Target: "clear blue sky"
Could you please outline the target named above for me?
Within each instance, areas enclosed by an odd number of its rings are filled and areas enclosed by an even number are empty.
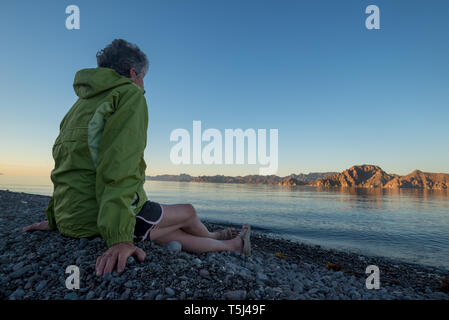
[[[75,72],[83,68],[96,67],[95,53],[116,38],[123,38],[138,45],[149,57],[150,67],[145,83],[149,114],[148,144],[145,154],[148,174],[174,173],[238,175],[258,173],[259,165],[187,165],[175,166],[170,163],[169,152],[174,143],[169,141],[170,132],[178,127],[192,131],[192,120],[201,120],[204,128],[252,128],[279,129],[279,175],[302,172],[325,171],[341,171],[355,164],[369,163],[378,165],[388,172],[405,174],[415,169],[436,172],[449,172],[449,42],[449,1],[382,1],[378,0],[304,1],[217,1],[74,1],[2,1],[0,7],[1,60],[0,85],[0,172],[49,175],[54,165],[51,152],[62,118],[76,100],[72,85]],[[81,30],[65,29],[65,7],[71,4],[79,5],[81,13]],[[365,29],[365,8],[371,4],[379,5],[381,30]]]

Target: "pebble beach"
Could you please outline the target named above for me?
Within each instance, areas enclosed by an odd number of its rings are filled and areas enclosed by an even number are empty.
[[[287,300],[388,300],[403,299],[449,300],[448,282],[449,269],[413,264],[382,257],[362,255],[350,252],[329,249],[266,235],[253,230],[251,234],[252,254],[248,256],[231,252],[218,252],[197,254],[184,252],[177,241],[163,246],[153,242],[143,242],[136,244],[148,254],[144,262],[139,262],[129,257],[125,271],[121,274],[114,273],[101,277],[95,276],[95,264],[97,257],[107,249],[101,237],[90,239],[76,239],[63,236],[57,231],[36,231],[28,233],[21,232],[23,227],[32,223],[45,220],[45,209],[51,197],[46,196],[0,190],[0,295],[0,300],[127,300]],[[66,267],[74,264],[80,269],[80,288],[72,290],[66,289]],[[380,289],[367,289],[366,280],[368,276],[365,272],[368,265],[377,265],[380,271]],[[203,221],[210,231],[227,227]]]

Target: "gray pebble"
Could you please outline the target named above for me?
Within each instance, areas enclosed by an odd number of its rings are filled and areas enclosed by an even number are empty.
[[[26,284],[25,283],[24,289],[27,290],[31,288],[33,283],[30,279]]]
[[[126,300],[130,297],[129,296],[131,290],[129,288],[125,289],[125,290],[120,297],[120,300]]]
[[[103,279],[107,281],[111,281],[113,279],[112,275],[108,272],[103,275]]]
[[[12,293],[10,297],[12,296],[13,297],[16,299],[18,298],[22,298],[25,294],[24,290],[20,288],[17,289]]]
[[[180,242],[176,241],[172,241],[170,242],[169,242],[165,245],[168,250],[172,253],[177,253],[181,252],[182,248],[182,246]]]
[[[204,278],[209,278],[210,276],[210,275],[209,271],[205,269],[201,269],[199,272],[199,275]]]
[[[64,297],[65,300],[78,300],[78,296],[76,292],[73,292],[66,294]]]
[[[47,280],[44,280],[40,281],[36,287],[36,291],[40,291],[44,289],[47,285],[48,280],[47,282]]]
[[[166,289],[165,287],[165,292],[170,296],[176,295],[175,294],[175,292],[172,288],[168,287]]]
[[[228,291],[224,293],[223,298],[229,300],[244,300],[246,297],[246,291],[244,290],[235,290],[233,291]]]
[[[256,274],[257,278],[258,279],[262,281],[268,281],[269,279],[264,273],[260,272],[259,272]]]
[[[23,262],[21,262],[17,264],[13,265],[13,271],[16,271],[20,269],[24,266],[25,262],[21,261]]]
[[[0,258],[0,264],[3,264],[8,263],[9,259],[9,257],[5,254],[6,255],[1,255]]]
[[[149,300],[154,300],[157,295],[159,294],[159,290],[150,290],[144,297],[144,299]]]
[[[296,282],[293,287],[293,291],[298,294],[303,293],[304,289],[304,287],[301,283],[297,282]]]
[[[91,292],[90,290],[86,296],[86,299],[89,300],[93,299],[95,296],[95,292],[91,290]]]
[[[27,265],[11,273],[10,276],[13,279],[19,278],[23,276],[28,272],[32,270],[32,266],[31,265]]]
[[[113,292],[109,292],[108,294],[107,292],[106,299],[114,299],[115,295],[115,293]],[[127,299],[126,297],[125,299]]]
[[[89,242],[87,238],[82,238],[79,242],[79,248],[81,249],[85,248],[88,243]]]

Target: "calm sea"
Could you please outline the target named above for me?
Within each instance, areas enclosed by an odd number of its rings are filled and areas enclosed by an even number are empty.
[[[254,229],[270,234],[326,247],[349,250],[354,252],[391,257],[406,261],[448,268],[449,256],[449,192],[442,192],[415,190],[321,190],[310,187],[283,187],[279,186],[147,181],[145,186],[149,199],[166,204],[183,203],[192,203],[197,209],[199,216],[213,222],[237,224],[250,223]],[[51,195],[53,188],[50,178],[0,175],[0,189],[45,195]]]

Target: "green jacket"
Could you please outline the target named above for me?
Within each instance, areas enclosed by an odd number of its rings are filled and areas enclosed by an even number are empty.
[[[55,166],[51,173],[51,179],[54,185],[53,195],[46,209],[46,215],[50,226],[59,230],[62,234],[77,238],[101,235],[109,247],[117,243],[127,241],[132,242],[136,215],[148,199],[144,190],[146,164],[144,160],[144,150],[147,142],[148,112],[144,91],[129,79],[108,68],[94,68],[79,70],[75,76],[73,87],[79,98],[65,116],[60,125],[60,132],[54,143],[52,151]]]

